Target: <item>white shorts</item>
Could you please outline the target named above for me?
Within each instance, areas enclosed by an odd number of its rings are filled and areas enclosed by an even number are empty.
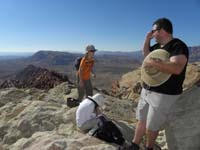
[[[144,89],[142,89],[142,90],[139,102],[137,107],[136,118],[137,119],[140,121],[146,121],[146,128],[153,131],[157,131],[161,129],[165,123],[167,121],[171,111],[171,109],[176,100],[181,96],[179,95],[170,95],[158,93]]]

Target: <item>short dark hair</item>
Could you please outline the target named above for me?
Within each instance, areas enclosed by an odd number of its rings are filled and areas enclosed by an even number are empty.
[[[153,25],[157,25],[157,28],[162,29],[163,29],[167,32],[171,34],[173,34],[173,28],[172,24],[170,20],[166,18],[160,18],[156,20],[153,24]]]

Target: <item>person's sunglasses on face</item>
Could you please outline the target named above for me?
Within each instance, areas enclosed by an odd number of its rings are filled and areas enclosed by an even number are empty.
[[[159,28],[151,30],[152,34],[156,32],[157,31],[161,30],[161,28]]]

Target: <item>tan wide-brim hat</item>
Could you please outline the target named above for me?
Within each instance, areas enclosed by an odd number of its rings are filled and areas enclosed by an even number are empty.
[[[170,78],[171,74],[169,74],[161,72],[153,67],[145,66],[145,62],[150,59],[158,59],[165,62],[170,60],[169,59],[170,54],[165,50],[161,49],[156,49],[158,50],[155,50],[148,54],[144,60],[142,65],[141,72],[141,80],[147,84],[148,86],[155,87],[163,84],[164,83]]]

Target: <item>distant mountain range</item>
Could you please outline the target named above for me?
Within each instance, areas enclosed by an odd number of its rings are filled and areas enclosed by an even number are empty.
[[[144,58],[141,49],[140,51],[126,52],[116,52],[104,51],[100,51],[96,54],[98,55],[102,55],[117,56],[123,56],[133,58],[136,60],[139,60],[137,61],[142,62],[143,58]],[[193,62],[200,61],[200,45],[198,46],[188,47],[189,49],[189,62]]]
[[[74,61],[77,57],[82,56],[81,54],[65,52],[53,51],[40,51],[31,56],[26,59],[27,62],[36,64],[45,65],[66,65]]]
[[[80,57],[84,55],[85,54],[77,53],[62,52],[56,51],[38,51],[38,52],[26,58],[21,59],[21,62],[23,62],[26,64],[31,64],[43,66],[61,66],[66,65],[64,66],[71,65],[69,66],[74,65],[74,62],[77,57]],[[97,61],[97,63],[101,64],[105,64],[109,66],[110,66],[111,62],[112,62],[112,65],[114,65],[113,63],[126,63],[130,62],[135,63],[139,61],[135,58],[138,58],[138,56],[133,56],[136,54],[138,55],[138,52],[135,53],[131,52],[113,52],[105,51],[103,52],[99,52],[95,54],[95,57]]]
[[[13,59],[22,58],[22,56],[18,56],[12,55],[14,56],[0,56],[0,60],[8,60]]]
[[[99,51],[95,54],[98,56],[112,56],[117,57],[115,56],[121,57],[125,57],[132,58],[136,60],[141,61],[143,58],[142,52],[140,51],[132,51],[128,52],[116,51]]]
[[[96,54],[101,55],[117,56],[122,56],[131,57],[139,61],[140,62],[142,62],[143,58],[144,58],[141,50],[140,51],[126,52],[116,52],[104,51],[100,51]],[[196,62],[200,61],[200,45],[198,46],[188,47],[189,49],[189,62]]]
[[[0,60],[15,59],[19,58],[26,57],[30,56],[34,54],[33,52],[0,52]]]
[[[195,46],[193,47],[189,47],[190,54],[189,61],[192,62],[200,61],[200,46]]]
[[[74,65],[75,60],[78,56],[79,57],[84,55],[80,53],[58,52],[60,51],[39,51],[37,52],[31,56],[25,58],[21,58],[9,60],[1,60],[0,63],[0,80],[3,80],[13,78],[14,75],[21,70],[22,70],[29,65],[33,65],[51,70],[57,71],[57,72],[66,74],[69,78],[71,81],[75,81],[75,70],[76,72]],[[98,78],[94,79],[96,84],[100,84],[103,86],[110,86],[112,81],[119,78],[123,74],[132,70],[137,67],[141,64],[138,60],[134,59],[133,55],[129,54],[116,52],[111,54],[110,52],[104,52],[104,54],[100,53],[96,53],[95,56],[96,63],[95,64],[95,69],[98,76]],[[105,79],[109,79],[109,82],[105,83],[101,82],[106,80]]]
[[[1,62],[0,66],[5,70],[9,68],[2,67],[8,65],[9,67],[9,64],[14,67],[16,65],[20,68],[28,65],[31,64],[37,65],[45,67],[51,66],[55,66],[72,65],[74,61],[77,57],[83,56],[83,54],[79,53],[74,53],[55,51],[42,51],[42,50],[37,52],[32,55],[29,55],[32,53],[25,53],[27,54],[19,53],[14,53],[11,55],[4,55],[0,54],[0,58]],[[141,51],[126,52],[118,51],[114,52],[108,51],[98,51],[95,55],[95,56],[99,62],[105,64],[105,62],[107,62],[109,66],[109,62],[113,62],[117,63],[121,61],[122,61],[122,63],[125,61],[129,62],[131,61],[141,63],[143,59],[143,56]],[[189,47],[190,55],[189,61],[191,62],[200,61],[200,46],[195,46],[193,47]],[[6,60],[10,59],[9,60],[9,61]]]
[[[13,52],[15,53],[0,52],[0,60],[15,59],[28,57],[28,59],[31,58],[31,61],[37,61],[39,64],[40,62],[41,61],[46,61],[46,63],[50,63],[49,62],[56,65],[65,64],[71,61],[71,60],[83,55],[82,53],[74,53],[68,52],[54,51],[48,50],[50,51],[43,50],[41,50],[35,53],[31,52],[21,53],[23,52]],[[137,51],[129,51],[125,52],[121,51],[112,51],[100,50],[102,51],[97,51],[95,55],[98,57],[99,56],[104,57],[102,56],[109,57],[107,56],[120,57],[124,57],[133,58],[141,62],[143,60],[143,56],[141,50]],[[199,61],[200,59],[200,46],[195,46],[191,47],[192,46],[188,47],[190,52],[190,62]]]
[[[42,51],[42,50],[37,52],[32,55],[24,57],[25,56],[17,56],[9,59],[9,58],[1,60],[0,61],[0,80],[9,79],[14,74],[19,71],[32,64],[33,65],[57,71],[57,72],[67,74],[67,75],[71,81],[75,80],[75,71],[74,62],[76,58],[84,55],[85,54],[78,53],[74,53],[55,51]],[[143,56],[141,51],[126,52],[122,52],[98,51],[95,55],[96,60],[95,67],[96,72],[99,74],[99,79],[94,79],[97,80],[102,80],[102,81],[106,78],[110,78],[111,81],[115,79],[120,77],[122,75],[127,72],[129,72],[136,68],[140,66],[143,60]],[[191,62],[200,61],[200,46],[195,46],[193,47],[189,47],[190,55],[189,61]],[[112,84],[110,83],[102,83],[103,86],[107,84]],[[98,82],[100,81],[96,81],[94,82]]]

